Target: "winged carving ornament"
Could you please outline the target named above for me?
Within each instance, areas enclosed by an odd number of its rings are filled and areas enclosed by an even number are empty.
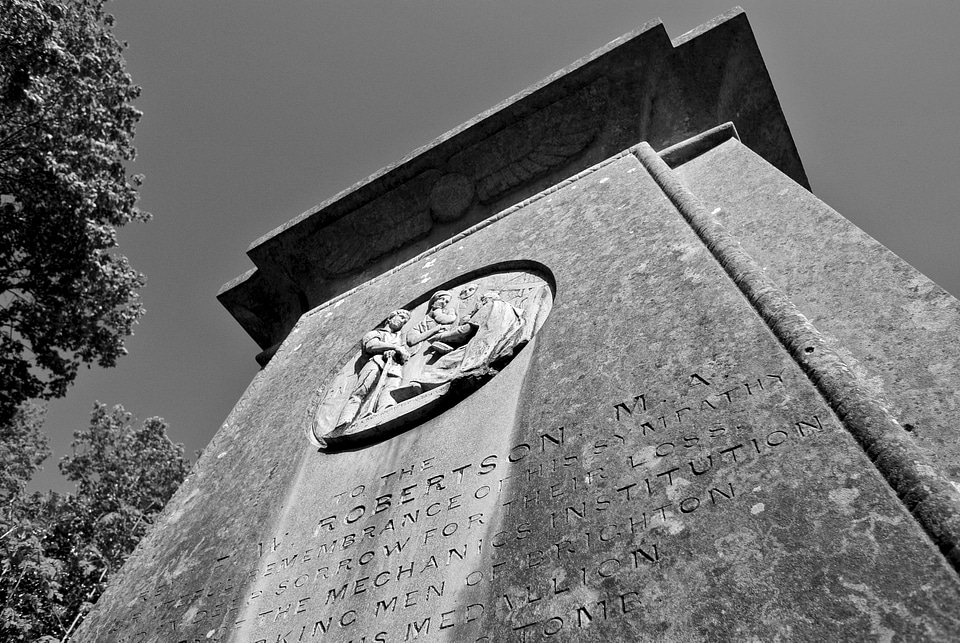
[[[473,201],[485,204],[522,185],[570,162],[588,147],[602,129],[607,105],[608,80],[601,78],[531,114],[451,157],[443,171],[436,169],[424,172],[386,194],[329,224],[319,231],[317,252],[321,269],[329,276],[347,275],[361,270],[378,258],[429,234],[435,222],[455,221],[464,215]]]
[[[448,164],[449,169],[474,178],[479,202],[486,203],[516,187],[567,163],[580,153],[596,138],[604,123],[609,82],[602,78],[555,102],[452,157]]]

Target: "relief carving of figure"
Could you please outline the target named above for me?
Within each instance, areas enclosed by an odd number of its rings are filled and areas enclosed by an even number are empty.
[[[403,386],[392,393],[400,401],[468,375],[480,374],[502,357],[511,356],[517,345],[523,325],[523,312],[502,299],[497,291],[488,291],[481,295],[479,303],[470,313],[458,315],[459,309],[452,308],[452,294],[446,291],[439,291],[431,297],[430,311],[423,321],[407,333],[406,341],[414,355],[403,373]],[[474,293],[467,291],[459,303],[469,299]]]
[[[402,376],[402,365],[409,359],[409,353],[401,336],[401,330],[410,317],[410,313],[402,308],[391,313],[383,326],[365,334],[361,341],[361,349],[364,360],[359,365],[358,381],[342,410],[337,422],[337,428],[350,424],[357,419],[377,412],[394,404],[394,399],[390,393],[400,385]]]
[[[457,312],[460,317],[466,318],[473,314],[478,306],[479,294],[478,296],[479,285],[475,283],[470,283],[460,289],[458,295]]]
[[[445,354],[466,343],[471,337],[473,329],[469,324],[461,323],[462,313],[459,309],[459,305],[453,303],[453,292],[442,290],[433,294],[428,302],[427,313],[421,322],[407,331],[405,341],[410,350],[411,357],[403,370],[403,386],[393,393],[399,401],[414,397],[425,390],[423,384],[425,372],[432,369],[439,355]]]
[[[549,313],[552,302],[552,290],[543,279],[529,273],[504,271],[479,278],[478,282],[465,284],[454,291],[438,290],[411,312],[401,309],[393,311],[382,325],[362,335],[358,352],[344,362],[325,388],[313,415],[310,432],[311,439],[323,449],[337,443],[355,443],[373,436],[396,431],[442,410],[444,406],[469,393],[496,375],[531,338]]]

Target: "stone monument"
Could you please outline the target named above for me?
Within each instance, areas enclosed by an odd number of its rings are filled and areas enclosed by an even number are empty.
[[[257,267],[224,287],[218,298],[259,345],[261,369],[152,530],[87,618],[77,641],[246,642],[886,640],[960,640],[960,478],[959,302],[809,193],[805,174],[745,16],[734,10],[671,42],[660,22],[650,23],[498,106],[253,243],[248,253]]]

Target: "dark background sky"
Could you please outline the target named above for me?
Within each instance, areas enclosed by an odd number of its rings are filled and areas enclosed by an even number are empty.
[[[145,113],[135,141],[140,155],[132,170],[146,174],[140,206],[154,214],[154,221],[121,230],[120,249],[149,280],[142,294],[147,311],[117,369],[85,369],[65,399],[51,403],[46,428],[57,458],[69,448],[71,432],[87,424],[92,402],[121,403],[141,418],[160,415],[169,422],[171,435],[192,453],[206,445],[254,375],[256,346],[214,298],[219,286],[252,266],[243,252],[252,240],[472,117],[627,32],[659,16],[673,39],[731,8],[731,1],[511,0],[285,0],[220,2],[121,0],[108,5],[117,18],[117,35],[129,42],[127,69],[144,90],[137,106]],[[743,2],[816,195],[954,294],[960,294],[960,260],[955,249],[960,239],[960,2],[883,0],[761,0]],[[51,460],[38,483],[68,491]]]

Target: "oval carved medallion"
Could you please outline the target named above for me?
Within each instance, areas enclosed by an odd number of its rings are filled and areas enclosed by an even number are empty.
[[[395,310],[381,323],[361,335],[359,344],[332,375],[330,385],[320,392],[321,399],[312,418],[309,433],[311,440],[325,451],[353,447],[397,434],[438,414],[495,377],[534,336],[552,310],[553,291],[546,278],[530,270],[509,270],[464,277],[448,287],[431,292],[423,303]]]

